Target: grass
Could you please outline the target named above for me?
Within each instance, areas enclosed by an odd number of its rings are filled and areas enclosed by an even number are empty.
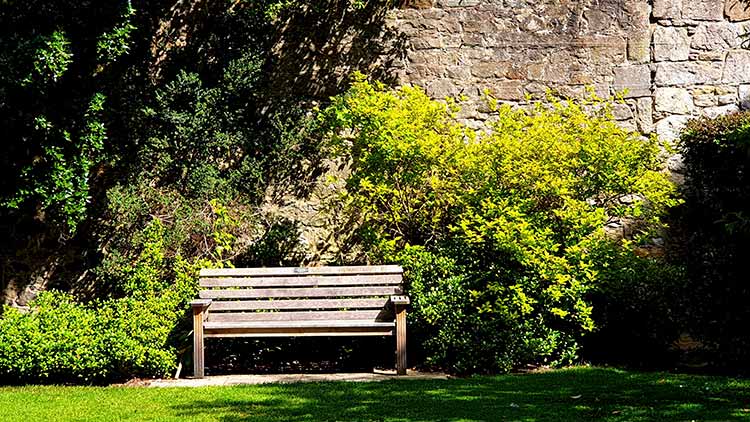
[[[230,422],[253,421],[603,421],[750,421],[750,380],[657,373],[641,373],[599,368],[576,368],[542,373],[444,380],[395,380],[376,383],[314,383],[226,387],[186,388],[90,387],[34,386],[0,388],[0,418],[3,422],[20,421],[214,421]]]

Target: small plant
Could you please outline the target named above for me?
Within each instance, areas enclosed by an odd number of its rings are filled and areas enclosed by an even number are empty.
[[[21,81],[21,85],[28,86],[35,82],[44,84],[57,82],[66,72],[73,61],[73,55],[70,44],[65,32],[61,30],[57,30],[47,37],[39,37],[36,44],[43,44],[36,49],[33,58],[33,70]]]
[[[40,136],[47,140],[42,157],[22,170],[20,186],[13,197],[6,201],[3,205],[16,209],[29,200],[38,200],[44,209],[49,210],[66,229],[68,234],[74,234],[78,225],[85,217],[90,198],[89,191],[89,181],[93,167],[100,160],[107,134],[102,118],[106,97],[99,92],[92,96],[84,116],[84,128],[77,134],[73,134],[67,130],[58,128],[44,116],[36,117],[35,126]]]
[[[132,19],[136,12],[132,5],[130,0],[128,0],[121,17],[121,22],[109,31],[101,35],[97,42],[97,53],[102,64],[113,62],[130,51],[132,42],[131,41],[132,34],[137,28],[132,23]]]

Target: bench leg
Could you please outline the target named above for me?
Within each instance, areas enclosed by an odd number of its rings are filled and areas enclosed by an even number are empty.
[[[397,375],[406,375],[407,360],[406,349],[406,310],[404,306],[398,306],[396,310],[396,359]]]
[[[194,373],[195,378],[204,378],[204,349],[203,326],[203,310],[194,308],[193,311],[194,333],[194,347],[193,351]]]

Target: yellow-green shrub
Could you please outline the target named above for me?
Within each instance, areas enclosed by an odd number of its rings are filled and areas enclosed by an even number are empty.
[[[522,363],[563,363],[576,357],[578,337],[595,328],[586,294],[597,282],[597,269],[608,264],[594,261],[591,251],[610,241],[603,228],[613,218],[632,220],[637,234],[644,235],[658,229],[663,211],[677,202],[672,184],[660,169],[657,141],[643,139],[616,126],[605,103],[595,100],[579,103],[555,101],[526,110],[492,105],[497,115],[489,133],[474,132],[454,119],[457,103],[431,101],[419,87],[402,87],[393,91],[359,77],[347,93],[336,98],[321,117],[339,151],[352,157],[352,173],[347,182],[348,209],[361,224],[361,233],[374,259],[404,262],[414,299],[415,321],[427,336],[427,362],[461,371],[503,370]],[[433,272],[424,262],[442,262],[450,270]]]

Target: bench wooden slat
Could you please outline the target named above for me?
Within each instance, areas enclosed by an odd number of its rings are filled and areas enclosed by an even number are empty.
[[[308,288],[252,289],[220,290],[202,290],[199,294],[200,298],[207,299],[217,299],[264,298],[283,298],[306,297],[345,297],[368,296],[379,296],[401,294],[402,290],[401,286],[385,286],[381,287],[351,287],[329,288]]]
[[[290,337],[310,337],[369,336],[394,336],[394,331],[393,327],[387,328],[379,328],[332,328],[328,329],[320,328],[305,328],[283,329],[275,328],[270,330],[258,329],[225,329],[217,331],[209,330],[205,331],[204,337],[209,338],[239,338],[244,337],[267,338]]]
[[[402,267],[395,265],[382,265],[380,266],[349,266],[307,267],[290,267],[268,268],[236,268],[214,269],[202,269],[200,273],[200,277],[219,277],[248,276],[289,276],[312,275],[337,274],[399,274],[403,273]]]
[[[295,286],[348,286],[371,285],[397,285],[402,283],[402,274],[373,275],[359,275],[337,276],[309,276],[287,277],[224,277],[200,278],[200,287],[272,287]]]
[[[234,322],[257,321],[294,321],[317,320],[364,320],[377,321],[379,317],[383,322],[387,319],[393,320],[392,313],[385,312],[384,310],[368,310],[364,311],[322,311],[264,312],[220,313],[222,312],[209,313],[208,322]]]
[[[377,299],[337,299],[283,300],[262,300],[240,301],[217,301],[212,303],[210,312],[219,311],[266,310],[290,310],[313,309],[376,309],[384,307],[387,303],[388,299],[382,298]]]
[[[212,322],[208,321],[204,323],[204,329],[209,330],[240,329],[275,329],[298,328],[302,329],[313,328],[323,328],[327,329],[338,328],[393,328],[396,322],[381,322],[362,320],[309,320],[307,321],[257,321],[235,322]]]

